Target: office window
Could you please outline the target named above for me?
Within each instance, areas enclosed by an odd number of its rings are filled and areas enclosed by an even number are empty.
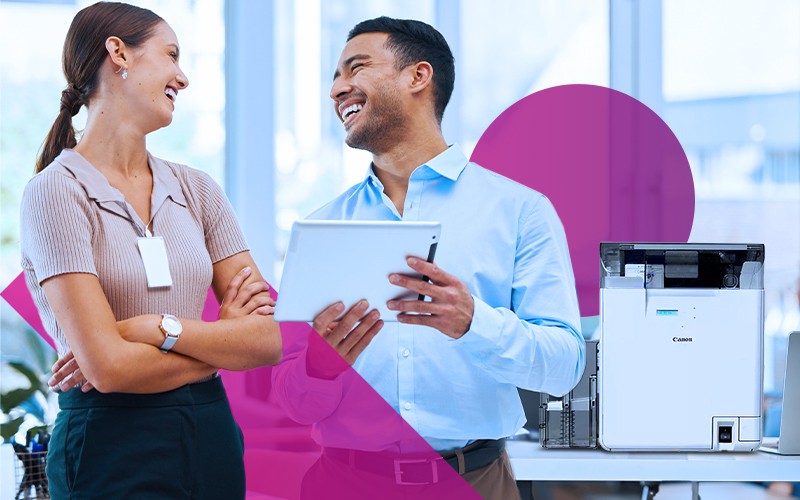
[[[512,104],[525,96],[550,87],[567,84],[589,84],[609,86],[609,43],[608,2],[568,2],[516,0],[504,3],[501,9],[492,2],[478,1],[462,2],[460,30],[460,53],[456,55],[456,72],[463,89],[459,110],[463,128],[458,139],[470,153],[481,135],[496,117]]]
[[[767,363],[765,371],[766,390],[780,389],[787,334],[800,328],[800,175],[800,5],[792,0],[777,0],[772,2],[671,0],[663,2],[663,116],[684,146],[693,171],[696,193],[696,211],[691,241],[765,243],[765,324]]]

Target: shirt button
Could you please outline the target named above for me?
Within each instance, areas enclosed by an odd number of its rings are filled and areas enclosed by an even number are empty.
[[[402,352],[403,357],[407,357],[406,358],[410,355],[410,350],[408,349],[404,349]]]
[[[403,408],[406,410],[410,410],[412,408],[412,404],[410,402],[406,402],[405,404],[404,402]]]

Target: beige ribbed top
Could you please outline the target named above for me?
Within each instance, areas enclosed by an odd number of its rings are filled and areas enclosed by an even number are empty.
[[[41,283],[50,277],[67,273],[88,273],[97,275],[117,321],[143,314],[171,313],[183,318],[200,319],[213,272],[212,264],[248,249],[229,202],[219,186],[205,173],[185,166],[164,161],[148,154],[153,180],[151,211],[153,234],[164,238],[173,283],[172,287],[148,288],[144,267],[137,245],[137,238],[144,235],[144,224],[119,191],[111,186],[102,174],[75,150],[65,149],[48,167],[30,180],[24,191],[21,208],[21,240],[22,268],[45,327],[55,341],[61,356],[70,348],[41,288]]]

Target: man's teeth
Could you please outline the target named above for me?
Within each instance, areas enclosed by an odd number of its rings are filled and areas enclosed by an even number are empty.
[[[171,88],[167,88],[165,91],[165,94],[173,101],[175,101],[177,97],[177,96],[176,92],[172,89]]]
[[[363,107],[363,105],[361,104],[354,104],[350,106],[349,106],[343,110],[342,111],[341,113],[343,120],[347,120],[349,116],[355,113],[360,111]]]

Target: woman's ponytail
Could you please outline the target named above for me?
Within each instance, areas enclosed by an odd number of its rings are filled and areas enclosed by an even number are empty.
[[[72,148],[77,144],[76,135],[72,122],[72,118],[78,113],[82,105],[85,104],[82,92],[71,83],[62,93],[59,113],[44,142],[41,153],[36,164],[35,173],[39,173],[53,161],[61,152],[64,148]]]

